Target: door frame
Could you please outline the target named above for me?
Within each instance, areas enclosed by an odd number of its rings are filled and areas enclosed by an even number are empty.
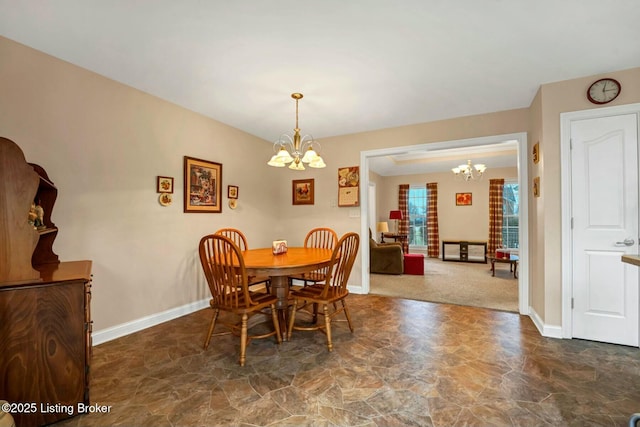
[[[373,238],[376,239],[377,235],[375,218],[377,217],[377,209],[376,186],[376,182],[368,182],[368,198],[369,196],[368,205],[368,220],[372,229]]]
[[[361,182],[362,182],[360,194],[361,200],[361,236],[368,236],[368,210],[369,158],[388,155],[406,154],[408,152],[421,150],[431,151],[454,148],[471,147],[494,144],[509,141],[515,141],[517,148],[517,163],[520,198],[520,215],[519,238],[520,244],[519,255],[520,261],[519,266],[520,270],[518,284],[519,314],[529,315],[529,233],[528,210],[529,199],[528,170],[528,160],[527,131],[509,134],[430,143],[408,146],[401,146],[360,152]],[[370,263],[368,250],[360,250],[361,262],[361,287],[349,288],[355,293],[369,294],[370,290],[370,284],[369,269]]]
[[[619,106],[603,107],[593,109],[562,113],[560,115],[560,125],[561,137],[560,141],[561,157],[561,236],[562,300],[562,316],[561,337],[568,339],[573,338],[572,310],[571,306],[573,269],[572,256],[571,202],[572,198],[571,189],[571,122],[579,120],[592,119],[629,114],[636,114],[638,129],[640,133],[640,103]]]

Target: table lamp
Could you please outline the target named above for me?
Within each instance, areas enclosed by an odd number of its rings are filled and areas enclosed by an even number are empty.
[[[376,231],[381,233],[381,238],[380,242],[383,243],[384,243],[384,233],[389,231],[387,222],[377,222],[376,229]]]
[[[403,219],[403,215],[401,210],[391,210],[389,215],[389,219],[395,220],[396,224],[395,231],[396,234],[399,234],[398,220],[402,220]]]

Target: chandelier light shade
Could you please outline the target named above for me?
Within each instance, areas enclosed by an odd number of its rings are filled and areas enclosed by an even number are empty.
[[[290,96],[296,101],[296,117],[293,137],[287,134],[281,135],[278,141],[274,143],[274,154],[267,164],[274,167],[284,167],[289,163],[289,169],[302,171],[305,170],[304,163],[313,168],[324,168],[326,165],[321,157],[318,153],[321,147],[319,143],[313,139],[312,135],[305,135],[301,138],[298,122],[298,101],[303,98],[303,94],[299,93],[294,93]]]
[[[487,168],[485,164],[478,164],[472,165],[471,160],[467,160],[467,164],[463,164],[456,167],[452,168],[452,172],[454,173],[456,177],[460,177],[466,181],[477,179],[481,179],[483,175]]]

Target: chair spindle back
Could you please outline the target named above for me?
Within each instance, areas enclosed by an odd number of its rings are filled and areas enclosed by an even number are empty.
[[[337,243],[338,239],[337,235],[333,229],[327,228],[314,228],[308,232],[305,238],[304,245],[305,248],[316,248],[333,249]]]
[[[231,240],[239,247],[240,251],[244,251],[249,249],[246,237],[240,230],[233,228],[223,228],[218,230],[213,234],[225,236]]]
[[[215,306],[230,308],[249,307],[252,303],[248,288],[247,276],[244,261],[241,250],[231,239],[222,235],[205,235],[201,240],[199,246],[199,254],[204,273],[212,295]]]
[[[327,272],[325,288],[322,295],[326,296],[329,293],[331,288],[334,288],[342,290],[346,289],[347,283],[354,263],[356,258],[359,247],[359,234],[351,232],[342,236],[333,250],[331,264]]]

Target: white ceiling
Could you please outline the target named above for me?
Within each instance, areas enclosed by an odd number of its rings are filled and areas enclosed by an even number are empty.
[[[210,117],[272,142],[283,132],[291,132],[295,122],[295,104],[289,94],[301,91],[305,96],[300,102],[300,126],[303,132],[320,138],[529,106],[540,84],[640,66],[640,5],[638,0],[308,0],[179,0],[0,0],[0,35],[6,37]]]

